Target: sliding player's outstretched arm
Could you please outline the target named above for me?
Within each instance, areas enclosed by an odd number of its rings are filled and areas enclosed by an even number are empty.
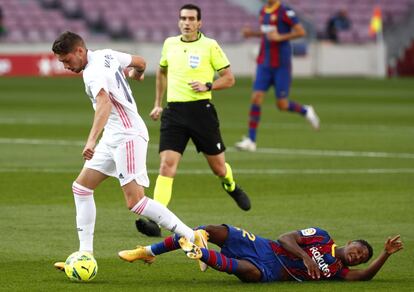
[[[400,238],[400,234],[392,238],[390,236],[385,243],[384,249],[378,257],[373,261],[371,263],[366,269],[360,269],[350,270],[347,274],[344,279],[348,281],[367,281],[372,279],[382,267],[389,257],[391,255],[403,249],[403,244]]]

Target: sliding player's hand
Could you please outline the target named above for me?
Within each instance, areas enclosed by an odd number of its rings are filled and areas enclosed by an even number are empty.
[[[307,257],[303,259],[304,264],[307,269],[308,273],[308,275],[312,277],[312,279],[316,279],[314,280],[320,279],[320,271],[317,264],[309,257]]]
[[[392,238],[390,236],[385,243],[385,244],[384,248],[386,253],[390,255],[394,253],[399,251],[399,250],[403,249],[403,244],[400,238],[400,235],[398,235]]]

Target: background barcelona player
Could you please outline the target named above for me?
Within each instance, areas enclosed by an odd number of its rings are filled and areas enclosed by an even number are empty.
[[[207,232],[209,236],[209,241],[221,247],[221,252],[198,247],[183,237],[171,236],[161,242],[148,246],[119,252],[119,256],[123,259],[130,262],[137,260],[142,260],[148,263],[152,263],[157,255],[177,249],[181,247],[190,258],[200,260],[216,270],[235,275],[244,282],[304,281],[313,280],[335,280],[358,281],[369,280],[373,278],[391,255],[404,247],[399,235],[386,240],[384,248],[374,261],[372,261],[366,269],[353,269],[349,268],[369,261],[373,254],[373,250],[370,244],[364,240],[351,240],[344,246],[338,247],[327,231],[316,227],[312,227],[283,234],[275,241],[261,237],[239,228],[228,225],[209,225],[199,229]]]
[[[299,22],[295,12],[290,8],[282,4],[276,0],[268,0],[260,12],[259,20],[260,24],[260,31],[254,31],[249,27],[243,28],[243,34],[245,38],[254,37],[260,37],[261,41],[259,54],[257,60],[256,78],[253,87],[253,91],[251,99],[251,105],[249,114],[248,135],[235,145],[239,150],[256,151],[256,133],[259,125],[261,114],[261,107],[266,91],[272,86],[274,86],[277,100],[276,105],[282,111],[295,112],[305,117],[310,123],[314,129],[319,130],[319,118],[312,106],[306,105],[302,105],[289,99],[289,93],[291,81],[291,65],[292,51],[290,40],[302,37],[306,35],[304,28]]]

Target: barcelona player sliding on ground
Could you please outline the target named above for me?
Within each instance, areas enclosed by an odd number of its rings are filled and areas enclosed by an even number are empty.
[[[209,225],[198,229],[209,237],[209,241],[217,245],[221,248],[220,252],[199,247],[189,241],[185,237],[172,236],[168,237],[163,241],[152,245],[119,252],[120,259],[131,262],[141,260],[147,263],[151,263],[155,260],[155,256],[181,248],[189,258],[201,260],[209,266],[216,270],[237,276],[243,282],[305,281],[312,280],[335,280],[358,281],[371,280],[382,267],[389,257],[404,247],[399,235],[386,240],[384,248],[378,256],[365,269],[353,269],[349,268],[369,261],[373,254],[373,250],[370,244],[364,240],[352,240],[342,247],[338,247],[330,236],[327,231],[314,227],[295,231],[283,234],[275,241],[258,236],[239,228],[228,225]]]

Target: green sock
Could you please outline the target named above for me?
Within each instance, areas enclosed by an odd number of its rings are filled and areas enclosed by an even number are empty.
[[[223,188],[227,191],[231,191],[230,192],[234,191],[236,185],[234,180],[233,178],[231,166],[227,163],[225,163],[226,169],[226,174],[224,177],[220,177],[221,180],[223,184]]]
[[[167,176],[158,175],[156,182],[156,184],[154,190],[154,199],[165,206],[167,206],[171,198],[172,194],[172,187],[174,178],[166,177]]]

